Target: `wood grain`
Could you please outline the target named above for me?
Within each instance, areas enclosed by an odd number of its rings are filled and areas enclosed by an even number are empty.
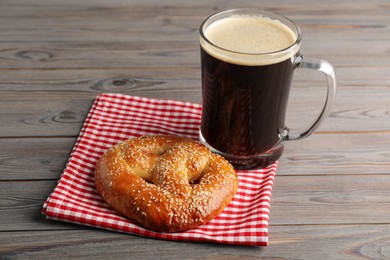
[[[279,162],[277,173],[277,179],[281,176],[315,176],[332,176],[336,178],[341,175],[355,176],[360,175],[383,175],[390,174],[390,133],[353,133],[349,134],[316,134],[304,140],[295,142],[288,142],[285,146],[285,151]],[[76,140],[76,137],[59,137],[43,138],[27,137],[23,138],[0,138],[0,181],[27,180],[58,180]]]
[[[136,259],[183,259],[386,259],[390,258],[390,106],[390,48],[390,3],[385,0],[328,1],[288,0],[241,1],[203,0],[196,1],[158,0],[141,1],[105,0],[88,1],[70,0],[1,0],[0,8],[0,258],[11,259],[95,258]],[[155,98],[178,99],[197,103],[201,102],[200,62],[198,38],[198,26],[205,17],[217,11],[237,7],[256,7],[282,13],[295,21],[303,32],[302,55],[329,60],[334,65],[337,77],[338,90],[334,106],[329,117],[314,135],[304,140],[286,143],[284,155],[280,160],[272,194],[270,224],[270,246],[261,248],[229,246],[205,243],[184,243],[149,239],[45,219],[40,211],[43,203],[57,183],[92,102],[100,93],[111,92]],[[324,80],[321,75],[304,71],[296,71],[288,109],[287,124],[292,130],[309,124],[320,110],[325,96]]]
[[[201,98],[200,78],[199,69],[179,69],[180,73],[173,69],[132,69],[115,71],[77,70],[31,71],[18,71],[0,74],[0,88],[2,92],[0,106],[0,119],[3,123],[0,127],[0,135],[5,136],[49,136],[54,132],[60,136],[68,135],[73,136],[77,134],[88,111],[93,101],[100,92],[114,92],[132,95],[139,95],[147,97],[175,99],[199,103]],[[334,106],[329,117],[319,130],[327,132],[335,132],[386,131],[390,129],[390,95],[388,84],[390,77],[384,70],[355,68],[354,73],[358,76],[353,76],[349,69],[340,69],[339,87]],[[317,115],[322,107],[323,100],[326,94],[323,80],[320,75],[312,76],[312,80],[302,80],[303,75],[300,71],[295,82],[296,86],[292,90],[287,118],[287,125],[291,128],[299,128],[309,124]],[[367,72],[371,78],[364,78]],[[30,95],[22,95],[27,91]]]
[[[346,224],[388,224],[388,214],[390,201],[388,185],[390,178],[389,174],[373,176],[367,175],[345,176],[308,176],[304,177],[296,176],[276,176],[273,191],[270,221],[270,225],[301,225]],[[0,183],[0,230],[6,231],[37,230],[52,229],[57,227],[47,224],[40,212],[41,207],[55,185],[56,181],[9,181]],[[319,210],[323,214],[318,214]]]
[[[153,2],[141,5],[137,2],[124,4],[119,2],[110,4],[100,3],[93,7],[77,3],[59,9],[59,3],[32,4],[24,8],[19,8],[17,3],[3,4],[0,13],[4,22],[0,24],[0,54],[3,60],[0,68],[108,68],[136,66],[194,66],[198,59],[198,26],[207,15],[218,10],[233,7],[220,1],[210,5],[205,2],[187,3],[179,8],[169,3],[160,8]],[[302,50],[307,55],[325,57],[338,66],[352,66],[358,64],[377,66],[389,66],[389,60],[385,58],[388,51],[386,44],[389,39],[389,29],[386,25],[390,19],[381,9],[390,9],[387,5],[380,2],[368,5],[362,2],[348,7],[349,12],[348,19],[344,17],[344,4],[333,1],[325,5],[318,2],[313,6],[307,6],[304,2],[292,4],[284,1],[279,5],[267,0],[260,6],[245,0],[240,6],[255,6],[280,12],[289,16],[301,27],[304,35]],[[348,52],[352,39],[355,52]],[[26,20],[31,29],[25,30]],[[362,11],[365,15],[365,20],[360,19]],[[336,4],[340,8],[333,8]],[[382,37],[375,37],[378,33]]]
[[[304,140],[293,142],[287,142],[285,145],[285,152],[280,161],[278,170],[278,174],[293,175],[328,175],[337,177],[339,175],[350,175],[352,179],[356,175],[378,175],[390,173],[390,133],[387,132],[371,133],[364,132],[358,133],[344,133],[332,134],[326,133],[320,134],[316,134]]]
[[[234,246],[200,243],[183,243],[172,241],[165,241],[149,239],[113,232],[88,228],[80,230],[37,231],[29,233],[21,232],[1,232],[0,237],[2,244],[0,255],[8,259],[36,259],[55,258],[59,256],[63,258],[83,258],[87,257],[125,259],[155,259],[158,254],[158,259],[171,259],[175,256],[181,256],[181,259],[238,259],[290,259],[388,259],[390,255],[388,248],[390,233],[389,225],[337,225],[333,226],[271,226],[271,244],[265,248]],[[182,255],[185,250],[186,256]]]
[[[77,138],[31,138],[4,138],[0,139],[0,173],[1,171],[0,181],[37,180],[57,180],[63,171],[69,156]]]

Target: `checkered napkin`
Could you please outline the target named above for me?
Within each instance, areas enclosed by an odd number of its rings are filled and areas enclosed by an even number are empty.
[[[268,245],[268,225],[271,193],[273,182],[277,167],[277,162],[265,169],[253,170],[238,170],[239,188],[232,201],[219,216],[202,226],[185,232],[175,233],[162,233],[150,231],[135,224],[111,208],[102,198],[95,188],[94,179],[95,164],[103,153],[112,146],[128,138],[154,134],[168,134],[186,136],[197,140],[201,114],[201,105],[192,103],[169,100],[162,100],[116,94],[101,94],[96,99],[87,117],[62,175],[56,187],[44,204],[42,212],[47,218],[123,232],[148,237],[167,240],[211,242],[240,245]]]

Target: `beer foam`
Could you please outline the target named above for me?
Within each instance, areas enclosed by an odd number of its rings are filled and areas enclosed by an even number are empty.
[[[244,65],[263,65],[276,63],[287,59],[293,56],[298,50],[299,46],[290,50],[285,50],[296,43],[297,37],[289,27],[278,20],[274,20],[270,18],[257,15],[235,15],[230,17],[224,18],[214,22],[208,26],[204,32],[205,37],[214,45],[209,44],[205,41],[201,41],[204,50],[215,57],[228,62]]]

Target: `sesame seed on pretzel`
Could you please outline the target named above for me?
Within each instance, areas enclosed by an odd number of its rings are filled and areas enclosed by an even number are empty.
[[[212,153],[203,145],[191,139],[183,137],[163,135],[156,135],[129,139],[114,146],[105,153],[98,162],[95,171],[95,181],[97,189],[105,200],[116,210],[137,223],[149,229],[160,232],[178,232],[188,230],[206,223],[217,216],[231,201],[238,188],[238,179],[234,168],[222,157]]]

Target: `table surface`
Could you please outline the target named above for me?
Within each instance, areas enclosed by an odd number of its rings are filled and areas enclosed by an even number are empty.
[[[299,259],[390,258],[390,2],[385,0],[366,1],[306,0],[223,1],[219,0],[184,1],[172,0],[162,1],[124,0],[99,1],[0,0],[0,256],[7,258],[35,258],[74,257],[143,259],[157,257],[163,259],[186,258],[208,259],[265,258]],[[205,17],[217,11],[237,7],[257,7],[282,13],[297,22],[303,33],[302,54],[327,60],[335,66],[338,84],[337,97],[330,115],[314,135],[301,141],[288,142],[283,156],[280,161],[272,193],[268,247],[229,246],[209,243],[190,243],[155,240],[67,223],[46,220],[40,212],[43,203],[54,187],[64,167],[91,104],[99,93],[110,92],[149,97],[201,102],[198,26]],[[320,110],[325,94],[324,77],[309,71],[297,71],[289,103],[287,124],[294,129],[311,122]]]

